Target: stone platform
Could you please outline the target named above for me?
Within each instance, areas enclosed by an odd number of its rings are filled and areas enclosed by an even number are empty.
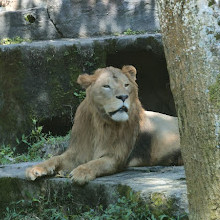
[[[76,185],[67,178],[57,178],[53,177],[49,178],[44,178],[34,181],[28,181],[25,177],[25,169],[29,166],[33,165],[35,163],[21,163],[19,164],[0,166],[0,203],[2,207],[6,206],[9,202],[16,201],[23,199],[27,199],[27,200],[40,195],[45,195],[52,198],[55,195],[61,198],[66,198],[70,194],[74,197],[74,201],[78,204],[85,205],[92,207],[99,205],[105,206],[115,202],[119,196],[126,196],[131,192],[139,194],[141,199],[153,209],[156,208],[167,210],[168,209],[170,213],[177,215],[188,212],[188,208],[186,188],[185,175],[183,167],[148,167],[130,168],[123,172],[108,176],[98,178],[82,187]]]

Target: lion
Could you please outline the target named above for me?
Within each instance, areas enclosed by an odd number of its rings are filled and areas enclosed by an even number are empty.
[[[74,123],[71,133],[70,143],[68,149],[62,154],[45,161],[26,170],[26,177],[31,180],[47,175],[53,175],[64,172],[69,172],[70,178],[77,184],[82,185],[100,176],[113,174],[121,171],[127,167],[132,166],[176,165],[181,165],[181,158],[177,118],[159,113],[147,111],[143,109],[138,97],[138,87],[136,83],[136,70],[134,66],[126,65],[121,69],[110,67],[97,69],[92,75],[85,74],[79,75],[77,81],[82,87],[86,89],[86,97],[79,106],[75,114]]]

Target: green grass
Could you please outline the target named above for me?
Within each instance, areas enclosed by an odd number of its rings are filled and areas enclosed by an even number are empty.
[[[67,219],[74,220],[133,220],[184,220],[188,219],[186,215],[181,216],[177,217],[165,215],[156,216],[152,214],[148,206],[142,202],[134,200],[133,194],[128,198],[124,197],[120,197],[115,204],[110,204],[108,207],[104,208],[101,205],[93,209],[89,208],[82,207],[78,207],[77,210],[72,209],[73,201],[69,201],[68,208],[65,203],[64,205],[58,205],[55,201],[51,202],[42,197],[34,198],[29,202],[22,200],[18,202],[12,204],[3,211],[0,215],[1,219],[9,220],[14,219],[14,220],[27,219],[58,219],[63,220]],[[71,198],[73,200],[75,199]]]

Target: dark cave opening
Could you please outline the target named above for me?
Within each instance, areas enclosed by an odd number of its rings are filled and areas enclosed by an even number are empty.
[[[44,120],[40,122],[40,126],[41,124],[43,127],[43,133],[49,134],[49,133],[54,136],[63,136],[67,135],[69,131],[70,131],[72,127],[72,123],[71,119],[69,115],[64,115],[60,117],[54,117],[47,119]]]
[[[108,54],[106,62],[106,66],[112,66],[120,68],[124,65],[133,65],[137,70],[137,81],[139,88],[139,97],[142,104],[145,109],[150,111],[154,111],[166,114],[173,116],[176,116],[175,104],[174,103],[173,96],[170,89],[169,77],[166,65],[166,61],[165,58],[151,52],[145,50],[139,51],[127,51],[123,51],[117,52],[113,54]]]

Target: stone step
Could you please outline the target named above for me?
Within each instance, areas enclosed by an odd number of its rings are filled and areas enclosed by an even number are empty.
[[[129,30],[134,32],[141,31],[150,33],[159,31],[159,23],[157,13],[156,1],[148,0],[132,0],[121,1],[115,0],[111,1],[107,0],[91,1],[84,0],[80,1],[76,0],[55,0],[51,1],[35,0],[21,0],[17,1],[13,0],[6,0],[5,6],[5,11],[1,10],[0,13],[0,39],[7,38],[13,38],[17,36],[22,38],[26,38],[34,40],[42,40],[62,38],[77,38],[108,35],[111,35]]]
[[[45,196],[50,199],[57,195],[56,201],[62,205],[64,201],[69,205],[72,206],[72,202],[68,202],[68,195],[72,195],[74,199],[74,204],[81,204],[83,207],[89,205],[91,208],[97,206],[101,205],[105,206],[116,202],[119,196],[124,196],[129,195],[130,192],[138,193],[143,201],[153,210],[167,211],[171,214],[178,215],[188,212],[188,208],[186,188],[184,169],[183,167],[146,167],[132,168],[120,173],[108,176],[98,178],[82,187],[79,187],[71,183],[70,179],[62,178],[43,178],[33,182],[25,180],[25,169],[29,166],[33,165],[35,163],[21,163],[19,164],[0,166],[0,203],[3,211],[9,202],[17,201],[22,199],[29,200],[38,196]]]
[[[169,89],[169,83],[161,38],[161,34],[145,34],[143,35],[113,36],[82,39],[67,39],[40,41],[30,43],[24,42],[19,44],[0,46],[0,139],[0,143],[9,143],[14,141],[30,130],[32,126],[32,119],[37,118],[47,131],[55,131],[54,135],[63,135],[71,129],[74,112],[79,103],[79,97],[74,96],[74,92],[79,92],[79,87],[76,82],[78,75],[86,72],[90,73],[98,68],[112,65],[120,68],[124,65],[131,64],[137,67],[138,73],[138,82],[140,90],[140,95],[143,106],[149,110],[156,111],[173,115],[175,111],[171,93]],[[56,133],[57,128],[65,133]]]

